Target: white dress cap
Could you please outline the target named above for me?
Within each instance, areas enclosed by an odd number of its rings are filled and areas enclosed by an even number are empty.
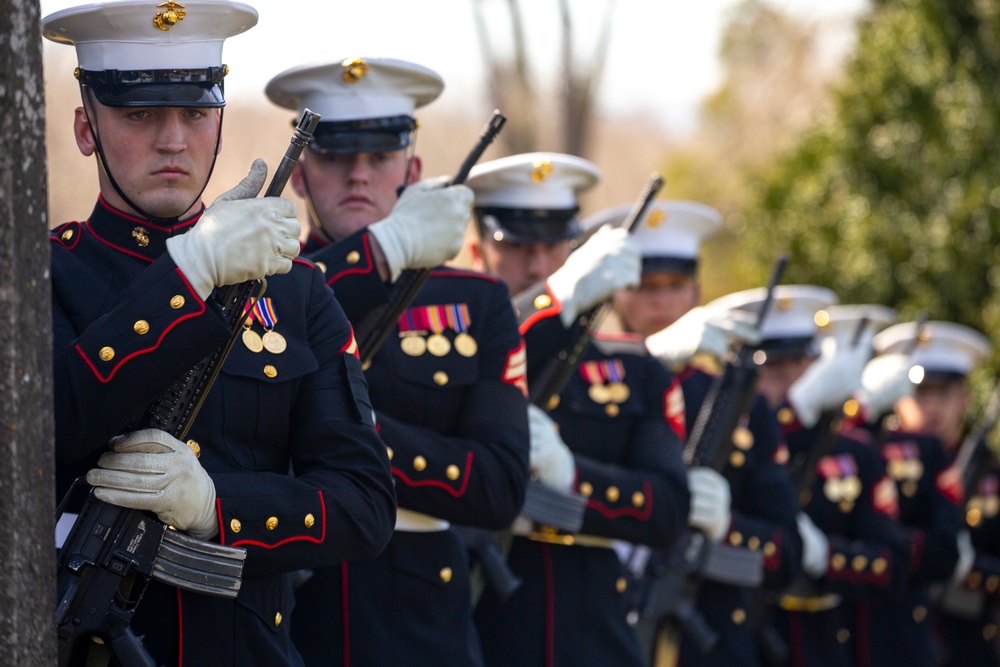
[[[599,181],[601,174],[599,168],[590,161],[571,155],[547,152],[535,152],[511,156],[486,162],[473,167],[466,183],[475,192],[477,208],[494,207],[517,209],[569,209],[577,207],[577,194],[592,187]]]
[[[888,328],[877,335],[874,340],[875,354],[900,353],[910,352],[913,365],[922,367],[926,373],[939,374],[943,373],[965,376],[989,357],[993,348],[987,337],[973,328],[952,322],[934,321],[928,322],[918,329],[917,322],[901,323]]]
[[[426,67],[405,61],[385,58],[349,58],[339,62],[295,67],[276,75],[266,85],[265,92],[269,99],[277,105],[298,112],[306,108],[321,115],[323,123],[412,115],[416,109],[430,103],[441,94],[444,84],[440,76]]]
[[[698,259],[702,241],[720,231],[723,221],[722,216],[716,209],[698,202],[679,200],[654,200],[650,205],[633,234],[640,247],[644,260],[672,259],[694,261]],[[632,205],[622,205],[601,211],[585,218],[582,223],[585,230],[609,224],[619,226],[632,210]],[[647,260],[644,264],[644,271],[656,270]]]
[[[886,306],[874,304],[846,304],[844,305],[833,305],[816,313],[816,322],[819,328],[820,339],[831,337],[835,338],[839,346],[850,346],[853,342],[858,327],[863,318],[868,320],[858,342],[862,344],[870,344],[872,337],[897,321],[896,311]]]
[[[218,67],[222,65],[222,48],[225,39],[250,29],[257,23],[258,13],[248,5],[227,0],[185,0],[184,3],[126,0],[85,4],[65,9],[46,16],[42,21],[43,36],[53,41],[76,46],[79,68],[90,71],[119,70],[170,70]]]
[[[767,347],[767,341],[800,341],[812,340],[817,331],[816,312],[829,308],[839,300],[834,292],[824,287],[809,285],[779,285],[775,288],[774,297],[761,329],[762,347]],[[737,309],[757,313],[765,300],[766,288],[756,288],[721,297],[709,303],[707,307],[725,310]]]

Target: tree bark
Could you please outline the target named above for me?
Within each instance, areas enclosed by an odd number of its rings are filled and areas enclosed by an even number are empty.
[[[54,502],[54,435],[52,397],[52,336],[47,202],[44,94],[38,0],[0,0],[0,107],[5,111],[0,116],[0,171],[0,461],[0,603],[0,665],[55,665],[56,645],[53,609],[55,595]]]

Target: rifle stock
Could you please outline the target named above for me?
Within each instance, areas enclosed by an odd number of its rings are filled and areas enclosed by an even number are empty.
[[[641,598],[640,617],[646,622],[658,625],[661,619],[685,633],[702,652],[708,652],[717,644],[718,636],[696,611],[697,594],[704,579],[721,580],[713,571],[728,572],[728,578],[723,583],[750,587],[759,585],[763,577],[762,561],[758,552],[715,545],[701,532],[686,528],[667,553],[664,566],[647,579],[646,590]],[[754,399],[759,367],[753,346],[740,344],[730,354],[720,375],[714,380],[700,409],[684,452],[685,463],[690,467],[705,466],[720,472],[727,466],[733,445],[733,432]],[[780,281],[787,264],[787,257],[782,256],[777,262],[767,287],[767,293],[758,313],[757,327],[758,331],[770,307],[776,286]],[[726,567],[708,568],[713,550],[724,551]]]
[[[246,550],[205,542],[170,529],[150,513],[112,505],[98,500],[91,489],[59,555],[56,614],[60,667],[84,662],[93,644],[103,645],[119,665],[154,666],[154,661],[128,626],[151,579],[201,593],[235,599],[239,591]],[[217,351],[178,378],[127,431],[154,428],[163,430],[180,440],[186,436],[239,333],[246,302],[263,294],[262,279],[216,289],[211,298],[233,331],[231,337]],[[280,195],[303,148],[308,144],[320,116],[305,109],[289,146],[264,196]],[[73,493],[81,480],[76,481],[67,496]]]

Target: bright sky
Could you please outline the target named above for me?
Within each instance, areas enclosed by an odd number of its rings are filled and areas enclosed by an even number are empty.
[[[442,75],[448,87],[439,103],[479,110],[483,103],[483,63],[473,20],[472,0],[368,0],[362,3],[345,3],[334,0],[248,0],[260,13],[259,25],[247,33],[227,41],[223,55],[232,72],[227,79],[227,97],[260,95],[268,79],[282,70],[304,63],[337,61],[350,56],[385,56],[410,60],[432,68]],[[639,112],[660,120],[665,126],[681,129],[692,126],[699,100],[718,85],[720,75],[716,53],[726,11],[739,0],[618,0],[605,78],[600,93],[600,104],[605,110]],[[521,2],[532,56],[540,63],[543,76],[553,77],[558,45],[558,18],[555,0],[532,0]],[[802,16],[823,20],[824,25],[839,26],[867,5],[867,0],[770,0],[774,4]],[[579,23],[579,53],[585,57],[596,38],[607,0],[569,0]],[[487,0],[499,45],[507,35],[500,0]],[[82,3],[78,0],[41,0],[42,15]],[[46,42],[46,48],[65,48]]]

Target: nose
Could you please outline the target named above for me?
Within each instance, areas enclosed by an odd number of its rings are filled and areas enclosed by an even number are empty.
[[[362,153],[352,155],[348,156],[350,166],[348,178],[351,183],[367,183],[370,177],[371,170],[369,161],[366,154]]]
[[[186,147],[186,143],[183,125],[179,114],[171,113],[162,114],[157,137],[157,149],[161,152],[171,154],[175,154],[183,151]]]
[[[526,264],[527,266],[527,272],[532,282],[536,282],[548,278],[551,272],[549,258],[546,246],[540,243],[533,243],[528,247]]]

